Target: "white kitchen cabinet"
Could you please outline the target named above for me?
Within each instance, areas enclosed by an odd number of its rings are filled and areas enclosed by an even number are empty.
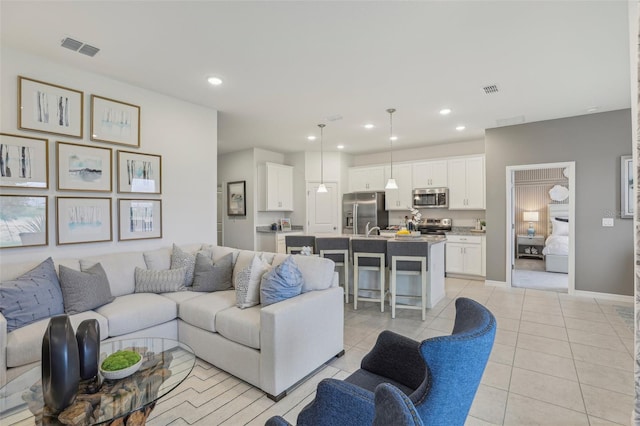
[[[367,167],[352,167],[348,169],[349,187],[349,192],[368,191],[383,191],[386,183],[384,166],[369,166]]]
[[[481,210],[485,209],[485,187],[484,156],[461,158],[448,160],[449,209],[454,210]]]
[[[412,179],[412,164],[401,164],[399,165],[393,165],[393,177],[396,181],[398,189],[385,189],[385,210],[409,210],[412,204],[412,192],[413,188]],[[391,177],[391,166],[385,166],[385,186],[387,178]]]
[[[484,236],[447,235],[446,250],[446,273],[453,273],[471,275],[484,276],[485,270],[483,263],[484,255],[483,257]]]
[[[268,162],[258,166],[258,211],[293,211],[293,167],[286,165],[277,164]]]
[[[303,232],[293,231],[290,232],[277,232],[276,235],[276,253],[282,253],[286,254],[286,242],[285,237],[288,235],[303,235],[305,234]]]
[[[412,176],[413,188],[447,187],[447,182],[448,178],[447,171],[448,169],[446,160],[440,160],[438,161],[418,162],[412,164]]]

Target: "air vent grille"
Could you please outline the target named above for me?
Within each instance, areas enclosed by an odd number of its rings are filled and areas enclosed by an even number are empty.
[[[67,37],[62,40],[61,45],[61,46],[69,49],[74,51],[78,51],[78,50],[83,44],[83,43],[74,39]]]
[[[96,55],[99,51],[100,49],[97,48],[93,46],[86,44],[85,44],[78,50],[78,54],[79,53],[92,57]]]
[[[98,53],[100,49],[96,47],[92,46],[81,41],[79,41],[69,37],[65,37],[61,42],[61,46],[68,49],[72,50],[87,56],[94,57]]]
[[[492,85],[484,86],[483,89],[485,93],[485,94],[489,94],[498,93],[499,90],[497,85],[493,84],[495,85]]]

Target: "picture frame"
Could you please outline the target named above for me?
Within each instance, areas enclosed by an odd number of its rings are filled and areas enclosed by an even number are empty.
[[[290,218],[281,218],[280,220],[281,230],[284,231],[291,231],[292,227]]]
[[[634,190],[634,185],[633,160],[631,155],[624,156],[621,156],[621,212],[620,217],[633,219],[635,201],[633,196]]]
[[[136,148],[140,147],[140,118],[141,110],[140,106],[96,95],[91,95],[91,116],[90,139],[94,141],[131,146]]]
[[[119,241],[162,238],[162,201],[159,199],[118,199],[118,227],[119,231],[118,238]]]
[[[61,191],[77,191],[108,192],[112,191],[112,148],[90,146],[58,141],[56,146],[57,170],[57,189]]]
[[[48,196],[13,195],[3,194],[0,197],[0,249],[9,248],[25,247],[48,246]]]
[[[0,133],[0,187],[11,187],[23,189],[49,189],[49,174],[48,159],[49,155],[48,144],[48,140],[43,138],[36,138],[5,133]]]
[[[227,216],[246,216],[246,181],[227,182]]]
[[[118,174],[118,193],[162,194],[162,159],[161,155],[118,150],[117,154]]]
[[[22,129],[68,136],[78,138],[83,138],[83,121],[84,93],[78,90],[25,77],[19,75],[18,80],[18,127]]]
[[[56,199],[56,241],[57,245],[61,245],[85,243],[104,242],[112,241],[112,222],[111,218],[112,206],[112,199],[109,197],[68,197],[58,196]]]

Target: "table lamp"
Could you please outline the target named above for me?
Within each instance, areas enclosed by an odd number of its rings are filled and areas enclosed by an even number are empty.
[[[529,222],[529,227],[527,231],[528,238],[529,237],[533,237],[535,234],[535,230],[533,227],[533,222],[538,222],[539,220],[539,213],[536,211],[527,211],[523,212],[523,221],[528,222]]]

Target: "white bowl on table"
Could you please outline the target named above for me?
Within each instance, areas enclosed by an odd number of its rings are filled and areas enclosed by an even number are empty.
[[[118,370],[109,371],[101,369],[103,368],[100,365],[100,372],[105,379],[112,380],[117,380],[122,379],[136,372],[140,367],[143,361],[143,357],[140,357],[140,360],[135,364],[131,366]]]

